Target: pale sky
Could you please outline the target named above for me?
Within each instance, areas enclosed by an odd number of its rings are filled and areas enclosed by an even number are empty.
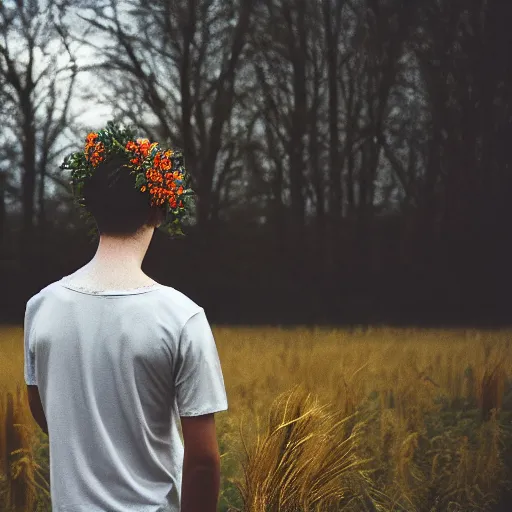
[[[94,72],[85,71],[79,74],[75,83],[73,99],[70,103],[69,112],[78,124],[84,126],[84,140],[88,129],[98,129],[104,126],[111,117],[113,109],[108,105],[100,105],[101,94],[97,95],[98,101],[93,100],[95,93],[104,87],[101,81],[95,77]],[[61,69],[70,64],[70,59],[68,54],[60,40],[54,40],[48,46],[44,55],[37,43],[42,40],[41,36],[36,42],[34,53],[33,75],[36,79],[44,69],[56,58],[56,70]],[[18,36],[15,30],[10,30],[7,35],[8,48],[11,58],[15,58],[15,66],[20,74],[25,70],[28,62],[28,51],[24,38]],[[71,42],[70,49],[76,60],[78,67],[92,63],[94,54],[96,50],[76,42]],[[62,105],[67,93],[71,71],[59,73],[60,79],[57,83],[57,97],[62,99],[57,108],[56,115],[60,114]],[[76,30],[80,30],[87,24],[75,16],[67,15],[64,20],[71,34]],[[41,101],[41,105],[37,111],[36,118],[41,122],[45,115],[45,102],[40,93],[35,96],[36,103]],[[72,142],[70,133],[66,133],[58,139],[55,149],[60,149]],[[48,179],[46,185],[47,194],[51,196],[57,187]],[[42,78],[40,82],[41,90],[45,91],[50,80]],[[86,100],[80,100],[82,91],[91,94],[93,98]],[[92,12],[83,7],[80,14],[87,16]],[[59,158],[57,165],[61,163],[63,158],[71,149],[67,149]],[[95,44],[101,44],[101,38],[95,34],[94,39]],[[58,174],[60,170],[53,168],[48,171],[54,174]],[[47,1],[39,0],[39,4],[44,7]],[[44,15],[34,19],[34,27],[37,19],[44,19]],[[68,177],[70,172],[66,171],[63,176]],[[4,4],[9,8],[9,1]],[[79,116],[80,111],[85,111]],[[20,175],[17,182],[21,181]],[[76,150],[81,149],[78,145]]]

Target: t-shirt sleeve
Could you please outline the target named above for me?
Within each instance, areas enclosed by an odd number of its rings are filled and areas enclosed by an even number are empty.
[[[183,327],[179,341],[175,372],[175,388],[177,405],[180,416],[195,416],[223,411],[228,409],[228,403],[221,366],[216,345],[212,331],[203,308],[189,318]]]
[[[34,308],[30,299],[26,304],[24,320],[24,377],[26,385],[37,385],[35,369],[35,349],[34,326]]]

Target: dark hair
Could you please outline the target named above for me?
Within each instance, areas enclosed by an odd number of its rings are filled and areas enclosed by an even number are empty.
[[[107,161],[99,164],[90,178],[84,183],[83,192],[85,207],[93,216],[100,234],[117,235],[128,235],[133,234],[145,225],[155,225],[163,219],[165,213],[157,207],[151,206],[149,194],[143,193],[135,187],[135,175],[130,173],[131,169],[125,166],[130,163],[128,156],[121,154],[110,155]]]

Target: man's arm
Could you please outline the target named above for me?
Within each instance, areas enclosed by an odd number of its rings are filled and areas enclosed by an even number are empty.
[[[184,440],[184,453],[182,475],[181,512],[216,512],[220,488],[220,457],[216,433],[214,413],[202,415],[187,417],[181,417],[181,423]]]
[[[37,385],[27,385],[27,388],[29,405],[32,415],[35,420],[45,434],[48,435],[48,428],[46,419],[42,405]]]

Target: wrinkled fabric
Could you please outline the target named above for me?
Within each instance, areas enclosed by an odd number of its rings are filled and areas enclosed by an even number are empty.
[[[179,512],[181,499],[181,482],[184,450],[179,416],[192,416],[225,411],[228,405],[221,366],[213,334],[203,308],[174,288],[162,285],[126,291],[104,291],[96,294],[80,291],[62,280],[51,284],[29,299],[26,306],[24,328],[24,377],[27,385],[37,385],[48,425],[50,461],[50,487],[53,512]]]

